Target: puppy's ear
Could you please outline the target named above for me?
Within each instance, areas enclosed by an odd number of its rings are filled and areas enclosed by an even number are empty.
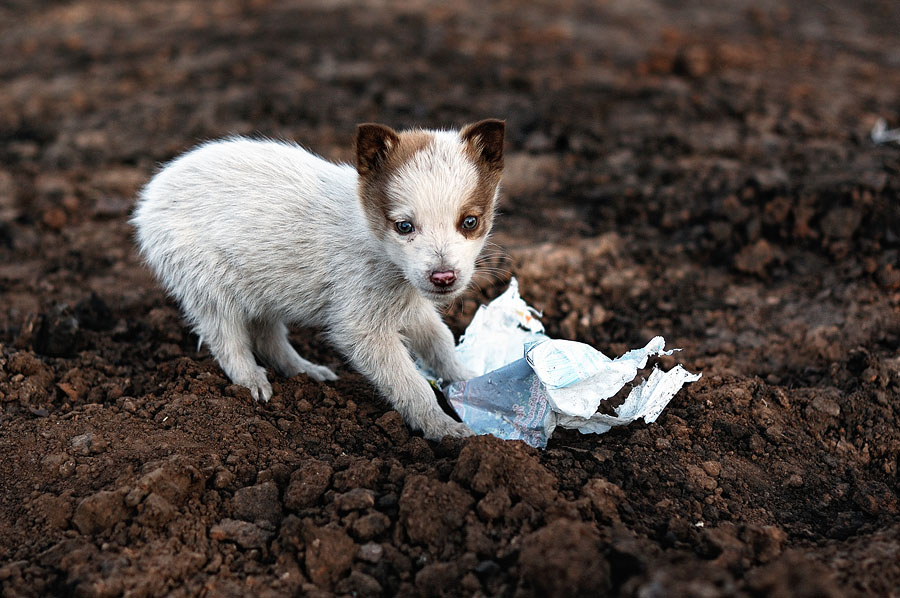
[[[383,125],[371,123],[364,123],[357,126],[356,153],[356,167],[359,174],[365,176],[378,170],[384,165],[390,152],[396,147],[399,140],[398,134],[391,128]]]
[[[503,166],[503,147],[505,131],[505,121],[494,119],[487,119],[465,126],[460,133],[461,138],[468,144],[477,160],[492,170],[500,170]]]

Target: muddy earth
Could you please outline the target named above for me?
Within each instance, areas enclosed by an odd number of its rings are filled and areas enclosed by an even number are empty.
[[[695,3],[675,10],[671,2],[348,2],[259,0],[104,3],[15,0],[0,5],[0,585],[3,596],[641,596],[897,596],[900,585],[900,201],[900,147],[872,143],[869,133],[879,116],[900,127],[900,14],[893,0]],[[553,336],[584,341],[613,356],[663,334],[687,368],[704,378],[680,392],[655,424],[637,423],[597,437],[559,430],[545,451],[488,437],[432,443],[413,433],[313,330],[294,330],[291,338],[304,355],[339,372],[337,383],[276,377],[272,402],[255,404],[245,389],[230,384],[137,257],[127,220],[137,191],[160,164],[202,140],[236,133],[295,139],[332,160],[350,160],[356,122],[377,121],[403,126],[457,126],[486,116],[508,119],[504,205],[479,283],[446,316],[458,335],[481,303],[500,294],[513,274]]]

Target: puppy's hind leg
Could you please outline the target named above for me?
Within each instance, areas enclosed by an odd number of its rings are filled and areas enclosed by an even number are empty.
[[[337,376],[327,367],[315,364],[305,359],[299,355],[290,343],[287,337],[287,327],[281,322],[254,322],[252,329],[256,353],[261,359],[275,368],[282,376],[291,377],[303,372],[317,381],[336,380]]]
[[[247,387],[255,400],[268,401],[272,395],[272,388],[267,379],[265,369],[256,363],[252,349],[252,343],[247,321],[242,315],[232,312],[210,311],[198,318],[197,331],[200,336],[208,345],[212,354],[233,383]]]

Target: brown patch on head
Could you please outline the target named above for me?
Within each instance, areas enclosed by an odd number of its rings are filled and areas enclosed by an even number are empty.
[[[505,122],[497,119],[487,119],[468,125],[461,130],[460,136],[463,141],[466,154],[475,165],[478,173],[478,181],[475,189],[461,209],[457,224],[458,230],[468,239],[483,237],[490,231],[492,225],[496,195],[503,169],[503,146],[505,130]],[[478,225],[469,231],[461,226],[467,216],[475,216],[478,220]]]
[[[433,136],[426,131],[416,130],[397,133],[392,129],[383,125],[373,124],[363,124],[358,126],[357,139],[357,171],[359,175],[359,195],[371,228],[377,234],[386,229],[385,224],[390,206],[390,202],[387,192],[387,186],[391,177],[418,152],[424,149],[431,143]]]
[[[486,235],[491,231],[494,213],[495,196],[497,187],[486,187],[480,183],[460,209],[456,224],[457,229],[466,239],[476,239]],[[463,227],[464,220],[471,215],[478,219],[477,225],[470,230]]]

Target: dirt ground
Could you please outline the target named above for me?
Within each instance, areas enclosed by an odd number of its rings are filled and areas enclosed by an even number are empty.
[[[16,0],[0,4],[0,585],[3,596],[172,596],[415,595],[707,597],[900,596],[900,146],[873,145],[868,133],[879,116],[900,127],[900,14],[893,0],[814,2],[594,2],[211,1],[56,2]],[[459,334],[480,303],[500,293],[513,273],[552,335],[589,343],[614,356],[659,334],[684,351],[676,358],[704,378],[680,392],[655,424],[637,423],[597,437],[559,430],[544,452],[487,437],[431,443],[412,433],[314,331],[296,330],[292,338],[304,355],[339,372],[337,383],[273,377],[275,398],[261,405],[225,378],[136,255],[127,219],[137,190],[162,162],[202,140],[236,133],[295,139],[331,159],[350,160],[356,122],[376,121],[403,126],[457,126],[486,116],[508,119],[507,169],[493,265],[501,269],[449,309],[448,320]]]

